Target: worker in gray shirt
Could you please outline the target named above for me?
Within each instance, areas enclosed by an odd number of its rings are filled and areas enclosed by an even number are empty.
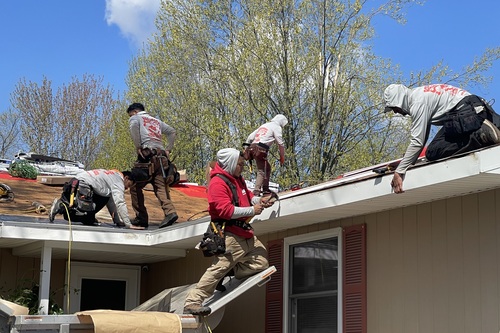
[[[384,112],[392,111],[405,116],[408,115],[412,118],[410,143],[403,158],[395,171],[391,185],[395,193],[403,193],[403,183],[406,171],[410,165],[414,164],[424,147],[429,137],[431,125],[442,126],[428,146],[425,154],[427,159],[432,161],[499,143],[500,139],[500,117],[485,100],[462,89],[446,84],[432,84],[411,89],[401,84],[391,84],[384,91],[385,108]]]

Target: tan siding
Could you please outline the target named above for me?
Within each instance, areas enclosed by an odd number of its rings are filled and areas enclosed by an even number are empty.
[[[432,236],[432,257],[433,301],[433,328],[434,332],[439,332],[443,333],[448,332],[448,304],[447,300],[448,296],[447,286],[448,284],[446,271],[447,267],[447,260],[446,251],[447,245],[446,222],[446,203],[442,201],[431,203]]]
[[[405,259],[407,260],[416,262],[418,266],[418,296],[419,301],[418,306],[418,332],[432,332],[433,324],[433,316],[432,299],[433,295],[432,286],[432,242],[430,237],[432,224],[431,219],[431,204],[426,204],[417,207],[417,240],[418,248],[417,259],[409,257]]]
[[[495,200],[494,204],[495,210],[495,215],[497,218],[495,219],[496,223],[496,228],[495,232],[496,238],[498,241],[496,249],[497,261],[497,269],[496,274],[500,277],[500,224],[499,219],[500,221],[500,190],[497,190],[493,193],[495,193]],[[497,288],[497,297],[500,301],[500,278],[498,278],[496,286]],[[498,311],[496,315],[498,322],[497,324],[500,328],[500,307],[496,309]]]
[[[465,269],[463,256],[464,250],[464,241],[462,213],[460,208],[462,204],[461,198],[454,198],[446,201],[446,208],[447,212],[446,221],[448,272],[447,270],[448,292],[449,320],[448,324],[450,332],[457,333],[465,333],[465,324],[464,320],[465,310],[464,306],[465,302],[464,295],[464,271]]]
[[[480,332],[476,329],[481,326],[481,300],[480,293],[481,289],[480,282],[480,275],[478,274],[480,266],[478,259],[480,255],[478,208],[477,195],[470,195],[463,198],[462,203],[463,234],[465,243],[463,256],[466,267],[464,271],[464,296],[465,302],[464,306],[465,310],[464,319],[465,325],[464,332]]]
[[[16,285],[18,279],[17,274],[17,258],[13,257],[10,249],[1,249],[0,266],[0,280],[2,283],[0,291],[2,291],[2,294],[14,289]]]
[[[418,314],[418,268],[416,259],[418,254],[417,229],[417,212],[416,207],[403,208],[402,238],[401,236],[403,252],[402,250],[403,269],[401,281],[402,285],[401,295],[402,301],[401,307],[403,312],[401,318],[403,325],[401,332],[410,333],[418,332],[418,322],[416,314]],[[406,258],[415,258],[415,260],[406,260]],[[405,285],[404,281],[408,281]]]
[[[390,253],[390,216],[389,212],[385,212],[378,215],[376,227],[367,226],[367,232],[370,234],[371,230],[377,232],[377,243],[373,244],[375,247],[376,254],[377,271],[374,272],[376,281],[373,287],[377,289],[375,300],[387,305],[385,310],[376,306],[377,318],[376,327],[379,332],[391,332],[391,303],[392,289],[389,272],[391,272]],[[368,289],[371,289],[370,282],[372,278],[371,274],[368,274]],[[370,304],[370,300],[368,300],[368,308],[371,308]],[[368,323],[368,332],[370,332],[370,323]],[[368,253],[372,250],[368,247],[367,251]]]
[[[368,332],[378,333],[405,332],[439,333],[498,332],[500,327],[499,319],[500,309],[500,262],[500,205],[499,190],[459,197],[375,214],[366,217],[368,254]]]
[[[481,304],[481,319],[482,325],[481,330],[484,332],[498,332],[499,328],[498,321],[493,321],[492,318],[495,318],[498,312],[498,284],[497,286],[498,277],[497,273],[498,269],[498,260],[496,254],[497,243],[495,227],[496,225],[495,221],[494,196],[489,192],[478,194],[478,215],[480,223],[479,226],[480,254],[479,260],[480,262]]]
[[[390,265],[390,278],[388,279],[390,283],[390,289],[394,296],[391,305],[392,310],[391,315],[391,332],[404,332],[403,327],[404,323],[403,319],[404,313],[404,299],[403,294],[405,290],[405,286],[403,277],[404,271],[403,242],[403,235],[402,210],[400,209],[391,211],[389,223],[390,251],[389,257]]]

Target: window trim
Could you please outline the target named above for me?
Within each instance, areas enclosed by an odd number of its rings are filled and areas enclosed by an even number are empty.
[[[337,237],[338,241],[338,282],[338,311],[337,315],[338,321],[338,325],[337,325],[339,332],[342,332],[343,322],[342,310],[343,302],[343,286],[342,282],[343,272],[343,243],[342,235],[344,230],[340,227],[309,233],[283,238],[283,295],[283,332],[289,332],[290,326],[289,318],[291,314],[290,301],[289,303],[290,273],[290,246],[296,244],[319,240],[328,238]]]
[[[126,282],[126,293],[125,298],[126,302],[125,306],[127,310],[131,310],[139,305],[141,267],[136,265],[127,265],[109,264],[82,262],[71,262],[70,285],[68,289],[70,293],[70,304],[69,313],[75,313],[80,311],[81,292],[81,285],[82,279],[118,280]],[[67,309],[67,298],[65,295],[64,300],[64,309]],[[66,276],[65,281],[68,281],[68,273],[66,270]]]

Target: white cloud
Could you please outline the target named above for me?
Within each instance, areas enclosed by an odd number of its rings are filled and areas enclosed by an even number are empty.
[[[125,38],[129,39],[136,47],[140,48],[155,31],[155,17],[160,6],[161,0],[106,0],[106,8],[105,17],[108,25],[116,24]]]

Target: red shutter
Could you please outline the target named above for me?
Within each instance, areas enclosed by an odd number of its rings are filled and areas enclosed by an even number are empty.
[[[282,323],[283,321],[282,315],[283,311],[283,239],[268,242],[268,257],[270,266],[275,266],[277,270],[271,277],[271,280],[266,285],[266,306],[265,333],[282,333],[283,327]]]
[[[366,276],[366,224],[361,224],[348,227],[343,230],[343,261],[344,265],[343,274],[343,333],[367,333],[367,327]]]

